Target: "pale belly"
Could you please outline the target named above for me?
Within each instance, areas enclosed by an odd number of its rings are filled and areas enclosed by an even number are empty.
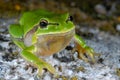
[[[38,55],[43,56],[48,56],[58,52],[65,48],[70,42],[73,37],[75,33],[75,31],[73,30],[69,31],[71,32],[56,34],[51,34],[43,35],[39,37],[37,43],[35,45],[37,49],[36,53],[35,51],[36,55],[40,56]]]

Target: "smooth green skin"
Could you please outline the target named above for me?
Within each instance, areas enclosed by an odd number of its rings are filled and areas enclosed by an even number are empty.
[[[32,44],[36,43],[36,37],[42,35],[47,34],[51,34],[64,33],[73,29],[74,27],[75,29],[73,22],[69,21],[66,23],[67,18],[68,20],[69,15],[68,13],[62,14],[58,14],[54,13],[44,10],[38,10],[36,11],[32,11],[24,13],[19,22],[19,24],[14,24],[10,25],[9,29],[9,33],[11,34],[13,41],[16,45],[22,49],[21,56],[27,60],[28,61],[34,64],[39,70],[39,72],[41,75],[43,67],[44,68],[47,68],[51,73],[55,73],[55,69],[49,64],[45,62],[41,59],[36,56],[33,52],[36,48],[35,49],[34,45],[28,46],[30,47],[25,46],[24,42],[21,40],[19,39],[23,39],[25,37],[26,33],[30,31],[30,30],[34,28],[34,26],[39,25],[40,20],[43,19],[47,20],[49,22],[56,22],[58,23],[59,21],[59,27],[56,27],[51,25],[49,26],[48,24],[47,28],[43,29],[39,27],[35,33],[34,37],[33,38]],[[77,35],[75,35],[74,38],[78,43],[79,44],[83,47],[86,47],[86,45],[83,39]]]

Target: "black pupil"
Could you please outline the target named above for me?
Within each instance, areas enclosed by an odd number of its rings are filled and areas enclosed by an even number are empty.
[[[71,16],[69,16],[67,20],[66,21],[66,22],[71,21],[73,21],[73,17]]]
[[[46,28],[48,24],[48,23],[46,20],[42,20],[39,25],[40,25],[41,28]]]
[[[73,21],[73,17],[71,16],[69,16],[69,20],[72,21]]]

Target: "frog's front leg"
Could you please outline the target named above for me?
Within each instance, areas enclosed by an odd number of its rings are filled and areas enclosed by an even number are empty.
[[[74,36],[75,42],[75,49],[78,53],[79,57],[80,58],[86,61],[87,63],[89,61],[87,57],[88,56],[91,58],[93,63],[95,62],[95,61],[94,57],[96,53],[94,51],[91,47],[87,46],[85,42],[80,36],[76,35]]]
[[[21,53],[21,56],[24,58],[34,66],[38,68],[38,71],[40,75],[42,74],[42,70],[45,68],[49,70],[47,71],[49,71],[53,74],[56,74],[56,72],[54,68],[49,64],[38,57],[30,51],[33,46],[29,47],[28,47],[24,49]]]

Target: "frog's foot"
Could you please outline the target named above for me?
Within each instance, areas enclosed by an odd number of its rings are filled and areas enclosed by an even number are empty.
[[[39,75],[42,75],[42,70],[45,69],[46,69],[51,72],[51,73],[56,75],[56,69],[55,71],[54,67],[51,67],[53,66],[48,63],[44,61],[32,53],[33,52],[27,51],[29,49],[25,49],[27,50],[23,50],[21,53],[21,56],[24,58],[34,66],[38,68]]]
[[[94,64],[95,62],[95,58],[96,54],[97,56],[99,55],[95,53],[93,49],[91,47],[87,46],[85,48],[81,48],[83,47],[77,49],[79,57],[80,58],[87,62],[89,62],[88,58],[89,56]]]
[[[35,63],[35,65],[38,69],[39,76],[40,75],[42,75],[42,70],[45,69],[46,69],[53,74],[57,75],[56,74],[56,71],[54,67],[51,67],[53,66],[48,63],[40,60],[39,62]]]
[[[75,42],[75,50],[79,51],[78,52],[79,58],[80,58],[86,61],[86,62],[91,61],[87,58],[90,58],[94,64],[95,62],[95,57],[96,55],[99,56],[101,55],[97,54],[96,54],[92,48],[86,45],[85,41],[79,36],[77,35],[74,36]]]

